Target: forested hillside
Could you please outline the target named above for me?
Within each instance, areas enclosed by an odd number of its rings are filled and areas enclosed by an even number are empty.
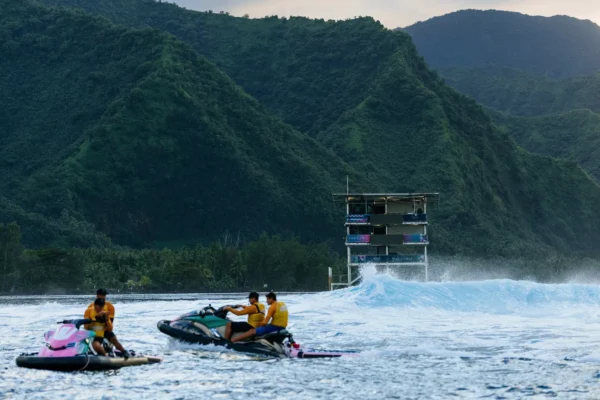
[[[600,115],[586,109],[581,109],[559,114],[537,117],[516,117],[504,114],[491,112],[498,124],[515,138],[520,145],[533,152],[571,160],[578,163],[594,178],[600,182]]]
[[[600,114],[600,75],[559,80],[552,79],[544,76],[505,68],[462,68],[456,67],[439,70],[446,82],[461,92],[470,96],[489,108],[493,119],[522,146],[529,151],[544,155],[569,159],[575,161],[596,179],[600,179]]]
[[[472,97],[480,103],[488,107],[517,116],[539,116],[560,113],[578,109],[589,109],[595,112],[600,112],[600,74],[559,80],[540,75],[512,69],[496,67],[478,68],[458,68],[439,69],[446,82],[457,90]]]
[[[428,62],[437,68],[447,84],[485,105],[496,122],[524,148],[538,154],[569,159],[576,162],[597,180],[599,179],[600,129],[598,124],[600,107],[600,28],[591,22],[563,16],[547,18],[493,10],[486,11],[464,10],[421,22],[405,29],[413,38],[420,52]]]
[[[238,84],[273,112],[298,129],[313,136],[327,128],[348,109],[358,106],[389,58],[399,50],[412,44],[409,36],[393,34],[369,17],[340,22],[308,19],[303,17],[282,18],[272,17],[257,19],[237,18],[224,14],[190,11],[172,4],[150,0],[112,0],[99,2],[84,0],[43,0],[45,4],[79,8],[105,17],[116,23],[138,28],[149,27],[168,32],[189,44],[198,52],[214,62]]]
[[[52,11],[19,1],[5,1],[1,18],[4,56],[0,61],[0,84],[3,88],[2,105],[4,127],[1,171],[10,179],[1,181],[0,185],[21,207],[57,219],[64,210],[94,223],[96,227],[119,243],[142,245],[159,240],[211,239],[227,231],[258,234],[262,231],[293,232],[308,238],[330,238],[334,209],[329,195],[337,186],[341,188],[347,172],[357,184],[360,179],[338,157],[307,136],[266,113],[258,102],[246,94],[211,63],[168,35],[149,29],[134,31],[76,12]]]
[[[77,93],[71,101],[42,102],[35,107],[58,107],[59,121],[70,126],[83,117],[77,128],[54,126],[52,146],[36,142],[46,127],[43,115],[53,115],[52,109],[20,115],[32,116],[29,122],[6,113],[8,142],[25,159],[2,168],[18,177],[10,186],[10,200],[29,210],[54,218],[65,209],[72,215],[92,223],[115,242],[142,246],[159,241],[194,241],[228,230],[254,236],[262,230],[299,234],[304,241],[328,237],[342,243],[341,210],[335,215],[330,192],[340,189],[348,172],[353,190],[410,191],[441,191],[442,203],[432,210],[431,236],[437,253],[536,257],[554,251],[576,254],[596,254],[600,219],[600,189],[576,164],[532,155],[517,147],[509,136],[497,128],[479,104],[447,87],[419,56],[408,35],[388,30],[369,18],[338,22],[295,18],[244,19],[218,14],[187,11],[171,4],[142,0],[49,0],[45,3],[77,6],[138,30],[131,30],[78,12],[41,9],[26,2],[2,0],[8,7],[1,17],[3,45],[12,51],[1,65],[3,76],[23,74],[18,79],[35,83],[38,76],[61,85],[61,91]],[[34,100],[10,82],[4,82],[14,103],[26,111]],[[38,165],[35,153],[40,144],[46,161]],[[31,138],[21,143],[13,132],[23,132]],[[97,108],[79,105],[92,100]],[[15,51],[22,45],[31,51]],[[181,42],[161,31],[174,34]]]

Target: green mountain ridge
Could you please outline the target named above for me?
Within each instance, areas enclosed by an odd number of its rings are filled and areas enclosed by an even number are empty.
[[[506,67],[561,78],[584,75],[590,75],[600,71],[600,27],[592,22],[565,16],[544,17],[524,15],[519,13],[493,10],[462,10],[424,21],[402,29],[411,35],[420,53],[433,68],[462,67]]]
[[[545,76],[507,68],[496,67],[476,68],[464,68],[456,67],[437,70],[443,77],[446,83],[462,93],[466,94],[486,106],[516,116],[539,116],[560,113],[578,109],[589,109],[595,112],[600,112],[600,73],[590,76],[556,80]]]
[[[491,10],[485,11],[465,10],[435,18],[406,28],[427,61],[437,68],[447,84],[486,106],[496,122],[522,146],[529,151],[542,155],[564,158],[575,161],[597,180],[600,179],[598,164],[599,125],[596,113],[600,112],[600,27],[591,22],[564,16],[536,17],[515,13]]]
[[[5,171],[21,183],[6,182],[15,199],[26,208],[43,211],[44,215],[53,216],[65,210],[79,212],[117,242],[141,245],[156,240],[169,240],[191,237],[211,239],[232,227],[243,233],[259,233],[263,230],[289,231],[315,238],[331,236],[327,229],[315,230],[312,224],[325,222],[325,227],[332,225],[333,206],[326,195],[312,196],[316,193],[330,193],[343,184],[346,172],[361,181],[343,162],[312,139],[265,113],[262,107],[209,62],[169,36],[153,30],[131,31],[82,14],[34,7],[27,3],[3,1],[8,6],[2,16],[3,36],[11,39],[3,44],[15,49],[1,66],[2,76],[15,82],[14,74],[23,73],[21,81],[37,82],[31,76],[61,83],[63,92],[80,94],[87,99],[57,102],[47,101],[49,114],[58,114],[72,130],[57,128],[53,133],[62,135],[55,148],[37,140],[46,129],[46,117],[32,119],[25,124],[13,118],[10,123],[23,128],[17,134],[30,140],[12,142],[9,148],[20,147],[17,156],[25,162],[2,166]],[[13,108],[26,110],[30,108],[26,103],[40,100],[8,82],[2,82]],[[42,166],[33,165],[31,170],[23,171],[21,166],[39,158],[24,156],[46,151],[51,160],[41,159]],[[18,57],[36,58],[41,60],[26,70],[13,68],[26,63]],[[97,89],[114,94],[91,99],[86,92]],[[60,44],[60,55],[48,57],[49,49]],[[66,71],[74,76],[64,81],[59,75]],[[68,121],[85,121],[82,127],[72,126]],[[17,51],[20,46],[31,46],[32,52]],[[10,132],[4,139],[9,141],[17,135]]]
[[[494,120],[522,146],[529,151],[554,157],[569,159],[575,161],[597,180],[600,180],[600,118],[598,114],[600,110],[600,75],[573,78],[562,80],[554,80],[538,74],[504,68],[464,68],[456,67],[439,70],[447,83],[457,90],[470,96],[487,107]]]
[[[532,155],[517,147],[509,136],[496,128],[481,106],[445,85],[439,76],[429,69],[406,34],[390,31],[368,18],[342,22],[269,18],[255,20],[188,11],[170,4],[139,0],[85,1],[47,0],[47,4],[77,6],[135,28],[148,27],[172,33],[198,52],[165,35],[151,30],[132,31],[112,26],[102,26],[129,36],[136,47],[152,45],[151,57],[139,57],[140,75],[132,89],[114,99],[65,159],[56,160],[56,167],[32,174],[12,192],[30,208],[60,197],[54,192],[73,194],[73,207],[119,243],[189,238],[209,230],[261,228],[299,232],[316,237],[342,236],[341,215],[334,212],[330,196],[349,172],[354,190],[440,190],[443,201],[431,214],[433,248],[442,253],[539,257],[555,250],[571,254],[597,254],[600,188],[573,162]],[[62,10],[40,11],[39,19],[62,15]],[[117,60],[130,52],[128,46],[113,50]],[[44,22],[63,30],[60,18]]]
[[[313,136],[328,128],[348,109],[359,105],[385,63],[399,48],[412,45],[408,35],[394,34],[369,17],[340,22],[308,19],[304,17],[281,18],[271,17],[256,19],[238,18],[223,14],[190,11],[173,4],[148,0],[111,0],[107,2],[93,2],[86,0],[43,0],[44,4],[78,8],[107,18],[115,23],[137,28],[148,27],[171,33],[194,48],[199,54],[204,55],[272,112],[296,128]]]
[[[475,242],[494,252],[507,256],[537,251],[512,237],[536,237],[537,246],[567,249],[561,243],[568,234],[574,241],[577,233],[560,215],[560,210],[550,211],[559,200],[553,196],[557,193],[583,194],[577,186],[581,184],[585,187],[588,180],[574,163],[533,156],[516,147],[508,135],[498,132],[479,105],[443,85],[439,78],[417,61],[413,65],[397,58],[396,68],[382,77],[379,86],[359,108],[329,132],[326,139],[345,160],[351,157],[359,160],[358,170],[375,164],[375,168],[387,168],[400,182],[407,183],[409,188],[419,185],[429,190],[437,189],[444,194],[444,204],[433,214],[441,223],[435,226],[434,235],[450,245],[443,250],[468,254],[470,250],[464,242]],[[355,144],[359,135],[368,137],[370,145],[362,152]],[[390,151],[387,144],[396,134],[403,140],[397,140],[399,152]],[[592,196],[587,206],[575,199],[580,210],[587,213],[592,212],[587,207],[596,201]],[[598,187],[592,184],[589,193],[596,192]],[[510,232],[510,239],[499,232]]]
[[[600,115],[588,109],[580,109],[558,114],[535,117],[516,117],[491,111],[497,123],[518,142],[521,146],[530,151],[545,155],[572,160],[576,162],[596,180],[600,182]]]

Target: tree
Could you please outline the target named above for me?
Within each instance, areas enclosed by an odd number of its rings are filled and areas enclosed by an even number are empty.
[[[152,285],[152,281],[148,276],[144,275],[145,276],[142,276],[138,283],[139,287],[143,290],[146,286],[146,288]]]
[[[2,284],[2,291],[7,290],[7,275],[15,269],[20,259],[22,251],[21,240],[21,234],[19,226],[14,222],[5,226],[0,223],[0,249],[2,257],[2,269],[3,273]]]

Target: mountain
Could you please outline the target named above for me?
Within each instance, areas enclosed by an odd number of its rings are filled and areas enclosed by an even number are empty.
[[[495,121],[525,149],[542,155],[565,158],[575,161],[596,179],[600,179],[600,172],[596,161],[600,142],[597,114],[600,110],[600,27],[590,22],[563,16],[549,18],[529,16],[512,12],[464,10],[418,23],[405,29],[413,38],[420,52],[430,64],[438,68],[446,83],[461,92],[470,96],[488,108]]]
[[[359,18],[341,23],[300,17],[284,18],[270,17],[259,19],[237,18],[224,14],[189,11],[172,4],[150,0],[112,0],[99,2],[84,0],[43,0],[45,4],[79,8],[107,18],[115,23],[137,28],[148,27],[171,33],[211,60],[247,92],[256,98],[272,112],[296,128],[313,136],[327,128],[348,109],[358,106],[384,64],[399,48],[412,45],[409,36],[392,34],[370,18]]]
[[[563,113],[537,117],[516,117],[499,113],[492,113],[495,117],[496,122],[522,146],[526,149],[537,153],[571,160],[576,162],[593,177],[600,182],[600,115],[587,109],[580,109]]]
[[[565,16],[544,17],[523,15],[518,13],[492,10],[463,10],[438,17],[407,27],[403,30],[411,35],[420,53],[433,68],[462,67],[478,67],[487,66],[506,67],[545,75],[556,78],[560,78],[594,74],[600,71],[600,27],[590,21],[577,19]]]
[[[63,10],[39,11],[31,22],[28,12],[14,12],[7,24],[17,42],[33,36],[33,43],[49,43],[42,58],[57,61],[57,71],[71,71],[68,81],[54,75],[74,91],[114,90],[100,117],[85,116],[89,128],[74,141],[67,157],[58,156],[53,167],[33,172],[13,189],[14,197],[28,207],[41,206],[61,198],[117,242],[189,239],[207,232],[259,228],[331,237],[336,230],[341,234],[341,218],[334,216],[330,195],[347,172],[355,190],[405,191],[441,191],[442,201],[432,213],[432,240],[438,253],[541,257],[555,250],[569,254],[597,254],[600,188],[573,162],[532,155],[518,147],[508,135],[497,128],[481,106],[445,85],[442,79],[424,63],[408,35],[388,30],[368,17],[340,22],[291,18],[244,19],[218,14],[187,11],[172,4],[140,0],[48,0],[45,4],[75,6],[136,30],[109,25],[106,21]],[[3,67],[32,71],[30,79],[43,72],[26,52],[17,52]],[[88,65],[81,60],[93,60],[93,71],[78,73],[72,62]],[[111,66],[128,72],[129,81],[109,73]],[[102,83],[77,84],[92,73]],[[12,97],[26,106],[30,98],[20,98],[17,91]],[[71,109],[63,109],[63,119],[71,118]],[[22,124],[8,115],[12,126]],[[159,31],[171,33],[186,45]]]
[[[559,80],[550,78],[543,75],[530,73],[519,70],[497,67],[463,68],[456,67],[439,70],[446,83],[462,93],[469,95],[482,104],[493,109],[518,116],[539,116],[560,113],[578,109],[589,109],[595,112],[600,112],[600,74]]]
[[[544,76],[511,69],[495,67],[481,68],[462,68],[456,67],[438,71],[444,76],[445,82],[461,92],[470,96],[487,107],[494,120],[522,146],[529,151],[544,155],[570,159],[582,166],[592,176],[600,182],[600,114],[600,75],[556,80]]]
[[[170,36],[155,30],[130,30],[81,13],[46,9],[27,2],[2,0],[3,13],[0,17],[3,56],[0,60],[0,83],[3,93],[0,103],[3,130],[0,171],[9,178],[0,183],[2,191],[19,206],[56,219],[63,211],[82,216],[118,243],[142,245],[158,240],[209,239],[228,231],[257,234],[263,231],[291,232],[311,238],[329,237],[335,211],[329,194],[343,185],[347,172],[355,182],[361,182],[355,173],[335,155],[314,140],[265,112],[264,108],[210,62]]]

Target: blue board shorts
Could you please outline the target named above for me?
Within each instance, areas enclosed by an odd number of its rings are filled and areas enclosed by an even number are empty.
[[[270,333],[277,332],[281,330],[286,329],[285,328],[277,326],[270,324],[262,326],[256,328],[256,336],[263,336]]]

